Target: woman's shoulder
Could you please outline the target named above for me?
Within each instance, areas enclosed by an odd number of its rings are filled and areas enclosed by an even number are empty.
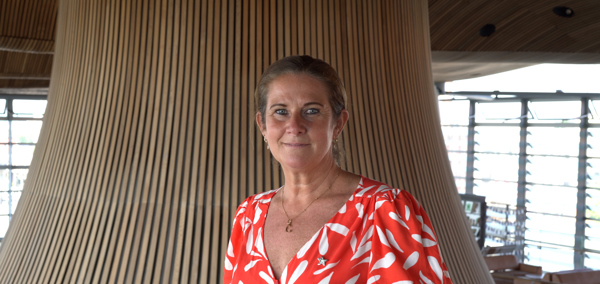
[[[257,203],[261,203],[266,204],[264,203],[269,203],[273,197],[277,192],[280,189],[274,189],[272,190],[271,190],[255,194],[248,197],[244,200],[240,206],[245,205]]]
[[[247,209],[253,208],[260,204],[261,205],[265,204],[269,204],[274,195],[276,194],[279,189],[274,189],[272,190],[271,190],[255,194],[248,197],[238,206],[238,210],[239,212],[242,208],[244,212]]]
[[[358,187],[354,194],[354,197],[359,198],[367,199],[371,202],[381,201],[385,200],[393,202],[401,202],[414,203],[414,205],[420,206],[413,196],[410,193],[403,189],[395,188],[383,182],[361,176],[360,183],[359,181]]]
[[[266,210],[273,196],[274,196],[278,189],[268,191],[264,192],[255,194],[248,197],[243,201],[239,205],[236,212],[234,219],[234,223],[239,220],[240,216],[244,218],[249,218],[254,215],[259,214]]]
[[[355,197],[369,198],[396,197],[402,190],[391,186],[385,183],[372,179],[366,177],[361,175],[360,181],[354,194]]]

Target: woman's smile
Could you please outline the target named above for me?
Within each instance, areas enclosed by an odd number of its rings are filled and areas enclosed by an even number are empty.
[[[309,146],[311,144],[301,143],[287,143],[283,142],[285,143],[281,143],[285,146],[293,148],[300,148]]]

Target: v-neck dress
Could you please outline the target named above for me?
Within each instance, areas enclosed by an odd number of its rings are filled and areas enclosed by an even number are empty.
[[[225,260],[224,284],[261,283],[275,284],[312,283],[318,284],[337,283],[452,283],[438,246],[438,242],[429,218],[418,202],[406,191],[392,188],[383,183],[362,177],[357,189],[345,204],[297,253],[286,266],[279,281],[275,278],[264,247],[263,234],[266,216],[271,200],[278,190],[273,190],[249,197],[239,207],[235,215],[232,232]]]

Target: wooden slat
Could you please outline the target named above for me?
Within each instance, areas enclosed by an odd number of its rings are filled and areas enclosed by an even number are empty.
[[[21,203],[0,249],[0,283],[220,283],[231,224],[236,208],[247,196],[283,185],[284,175],[269,153],[255,124],[254,90],[261,74],[271,63],[282,56],[299,53],[321,58],[336,67],[347,89],[351,118],[338,143],[346,152],[343,168],[402,187],[415,195],[431,215],[445,259],[455,283],[491,283],[460,206],[442,138],[431,76],[427,9],[428,1],[299,0],[287,1],[266,0],[130,1],[107,0],[101,1],[61,0],[57,17],[55,64],[46,54],[0,51],[0,74],[40,74],[53,68],[47,113]],[[53,25],[41,30],[34,28],[54,17],[35,11],[35,19],[27,18],[21,26],[0,18],[10,31],[26,34],[44,34],[54,30]],[[47,3],[4,1],[0,6],[21,13],[37,7],[53,8]],[[447,3],[433,9],[434,14],[447,18],[443,10],[455,7]],[[520,25],[523,15],[515,14],[510,23]],[[474,41],[473,45],[483,48],[489,43]],[[28,49],[37,46],[33,41],[24,45]],[[34,60],[29,66],[19,63],[24,61]]]
[[[219,254],[216,254],[215,269],[219,269],[219,263],[224,263],[224,259],[228,243],[228,237],[231,230],[231,220],[240,201],[238,199],[232,200],[232,196],[237,197],[237,184],[234,177],[237,173],[234,166],[238,164],[239,158],[235,154],[240,145],[233,146],[234,142],[239,135],[239,125],[236,116],[240,114],[239,105],[236,109],[234,105],[239,103],[239,98],[234,97],[234,64],[240,53],[234,51],[240,45],[230,44],[235,42],[234,38],[236,25],[235,22],[237,15],[235,1],[231,0],[227,2],[227,11],[222,11],[227,17],[227,29],[223,29],[223,34],[227,34],[227,38],[222,40],[222,46],[227,46],[227,52],[222,55],[222,60],[226,61],[226,65],[221,73],[221,82],[220,86],[228,100],[222,102],[223,111],[225,110],[225,106],[229,106],[227,114],[224,124],[230,127],[230,131],[224,131],[225,138],[224,149],[225,153],[224,160],[223,173],[221,178],[223,183],[222,188],[231,188],[222,192],[222,216],[218,225],[220,226],[219,239],[220,245],[219,250]],[[216,279],[219,274],[215,274]]]
[[[188,157],[192,154],[192,147],[194,144],[194,125],[193,121],[189,121],[185,130],[185,140],[181,140],[181,147],[185,147],[185,153],[179,157],[184,160],[183,179],[180,184],[176,185],[176,188],[181,187],[183,192],[182,205],[180,209],[180,226],[177,230],[177,243],[175,260],[182,263],[174,266],[174,281],[178,280],[182,283],[188,283],[190,277],[191,255],[190,244],[193,238],[191,227],[193,223],[194,209],[196,205],[195,200],[195,192],[190,186],[191,174],[193,171],[192,159]],[[185,76],[183,93],[188,97],[187,111],[188,117],[182,115],[185,121],[185,118],[193,117],[192,113],[196,104],[195,87],[192,83],[195,72],[190,71],[196,67],[193,59],[187,61],[184,71]],[[197,57],[193,50],[197,45],[197,41],[192,35],[195,27],[194,20],[195,3],[191,2],[184,9],[187,13],[186,20],[187,18],[186,35],[188,41],[186,42],[184,58],[192,58]],[[133,278],[131,277],[125,281],[130,284]]]
[[[297,0],[291,0],[290,3],[290,9],[291,17],[290,15],[291,27],[291,31],[288,31],[291,37],[291,54],[289,55],[297,54],[301,54],[298,50],[298,41],[299,37],[298,32],[298,10],[299,12]]]
[[[201,152],[200,148],[206,144],[201,144],[202,132],[202,118],[203,112],[197,111],[194,120],[195,125],[194,138],[193,162],[191,189],[197,194],[195,200],[196,207],[194,214],[194,222],[192,228],[194,234],[192,244],[192,261],[190,277],[192,283],[198,283],[201,276],[200,264],[204,255],[201,251],[202,232],[201,227],[204,214],[204,210],[200,207],[204,202],[204,190],[198,190],[204,187],[199,178],[200,172],[204,170],[201,164]],[[196,93],[200,92],[203,87],[204,70],[206,57],[205,55],[206,49],[206,40],[200,40],[206,38],[207,4],[207,0],[200,3],[196,3],[196,14],[202,14],[201,20],[197,16],[194,26],[196,30],[200,30],[201,39],[198,39],[198,44],[195,50],[200,50],[196,62],[199,62],[196,70],[198,70],[197,77],[193,77],[199,79],[196,85],[198,89]],[[203,101],[204,97],[202,92],[197,98],[196,110],[202,110]],[[139,283],[143,283],[141,280]]]

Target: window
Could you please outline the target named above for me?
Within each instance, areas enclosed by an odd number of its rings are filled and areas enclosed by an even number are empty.
[[[466,100],[462,100],[454,101],[455,100],[444,101],[440,100],[439,105],[442,124],[442,130],[447,148],[452,170],[454,174],[456,183],[459,193],[465,193],[467,165],[467,151],[469,116],[470,101]]]
[[[516,219],[507,220],[508,227],[497,228],[489,225],[490,229],[516,239],[518,254],[523,262],[541,266],[546,271],[554,271],[584,268],[600,269],[600,186],[600,90],[594,80],[578,74],[589,72],[600,73],[600,65],[580,65],[573,67],[556,64],[545,64],[480,78],[452,82],[446,85],[446,90],[453,91],[439,97],[441,123],[456,183],[465,185],[459,192],[485,196],[489,207],[500,211],[487,214],[516,212]],[[496,246],[502,244],[492,231],[486,245]],[[518,228],[521,221],[525,225],[521,233]],[[563,95],[563,92],[580,93],[576,95]],[[586,70],[580,72],[570,68],[581,68]]]
[[[4,238],[10,221],[15,211],[21,195],[35,147],[42,125],[42,118],[44,114],[46,105],[46,100],[37,98],[32,99],[22,98],[4,98],[0,97],[0,240]]]
[[[600,150],[595,149],[600,136],[600,121],[590,120],[589,127],[582,124],[580,119],[588,119],[581,111],[582,101],[547,101],[523,100],[515,102],[473,102],[470,110],[463,113],[462,118],[468,118],[473,111],[475,120],[466,125],[454,125],[443,122],[446,116],[442,114],[442,126],[449,155],[459,191],[484,196],[491,206],[518,208],[520,189],[524,198],[521,202],[524,206],[525,229],[522,233],[522,254],[525,262],[541,266],[548,271],[578,268],[573,260],[575,252],[584,251],[583,263],[585,267],[600,268],[594,265],[600,257],[600,240],[594,232],[600,229]],[[576,231],[577,207],[584,203],[586,207],[585,236],[577,236]],[[439,111],[450,109],[456,111],[465,105],[465,101],[439,101],[446,106]],[[585,188],[579,188],[581,165],[586,165]],[[578,190],[586,190],[585,200],[578,200]],[[513,227],[506,235],[515,239],[518,234]],[[499,245],[491,233],[487,245]],[[580,156],[580,146],[589,150],[588,156]],[[587,133],[587,143],[582,145],[581,132]],[[473,141],[469,141],[468,128],[473,127]],[[583,247],[576,247],[576,239],[584,240]],[[471,154],[473,161],[472,169],[466,165]],[[519,180],[525,180],[523,188],[519,189]],[[474,145],[471,153],[467,148],[470,142]],[[583,99],[592,107],[596,102]],[[525,159],[525,164],[519,162],[521,156]],[[457,107],[452,107],[452,103],[461,104]],[[525,105],[526,113],[520,114]],[[469,187],[469,177],[473,181]],[[461,115],[453,113],[455,117]]]

